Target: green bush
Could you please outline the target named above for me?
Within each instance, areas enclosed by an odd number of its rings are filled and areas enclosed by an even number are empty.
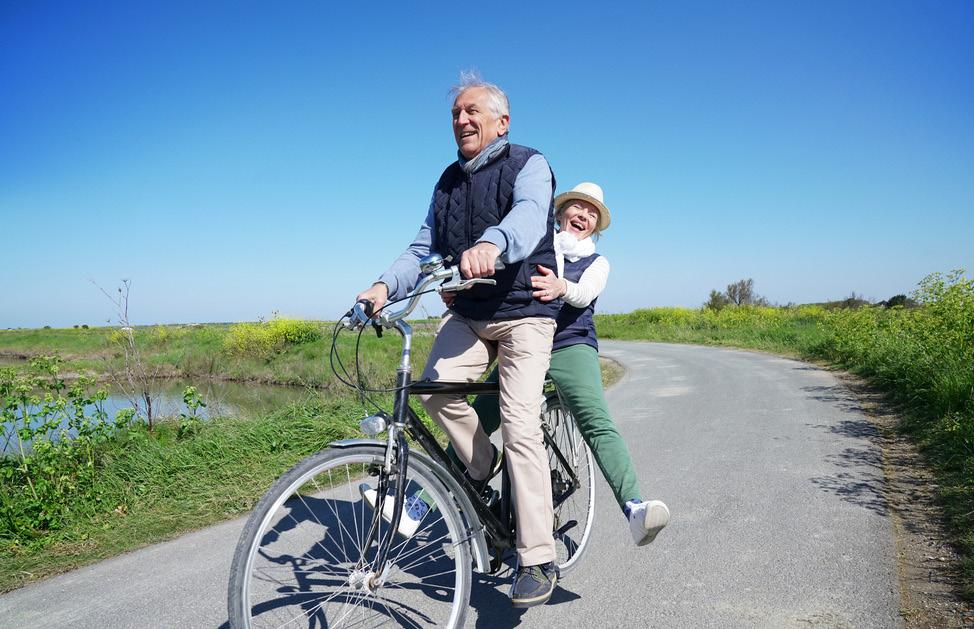
[[[95,382],[93,378],[82,376],[69,385],[59,377],[60,359],[56,357],[42,357],[31,360],[27,369],[19,372],[13,368],[0,369],[0,414],[6,446],[0,461],[0,542],[48,540],[47,533],[60,529],[66,520],[88,511],[99,499],[95,487],[96,476],[102,463],[100,455],[105,444],[131,425],[133,414],[131,409],[120,410],[112,422],[102,406],[108,395],[104,389],[93,390]]]
[[[974,282],[964,277],[962,270],[946,275],[935,273],[923,279],[913,297],[920,307],[908,309],[875,307],[830,311],[823,324],[830,336],[824,352],[825,356],[870,377],[900,401],[909,405],[916,415],[938,419],[945,415],[958,412],[966,416],[974,416]]]
[[[276,317],[270,320],[254,323],[232,324],[223,342],[224,351],[231,356],[268,358],[290,346],[319,341],[322,336],[320,326],[312,322]]]
[[[733,345],[801,354],[821,341],[823,332],[819,325],[825,316],[825,310],[817,306],[804,306],[792,308],[782,308],[763,306],[739,306],[714,309],[706,307],[699,309],[677,308],[662,308],[644,309],[621,315],[598,315],[596,321],[599,336],[608,339],[644,339],[662,341]]]

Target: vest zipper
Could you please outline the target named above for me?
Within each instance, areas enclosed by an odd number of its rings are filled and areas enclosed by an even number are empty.
[[[472,175],[468,173],[465,173],[465,179],[467,188],[466,195],[466,209],[465,207],[467,221],[466,222],[466,248],[468,249],[473,246],[472,237]]]

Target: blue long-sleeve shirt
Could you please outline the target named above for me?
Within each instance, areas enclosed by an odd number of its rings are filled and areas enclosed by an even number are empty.
[[[514,263],[525,259],[537,246],[544,234],[552,196],[552,177],[550,167],[542,154],[535,154],[529,158],[515,180],[512,199],[512,209],[498,225],[487,228],[477,242],[491,242],[501,251],[500,260],[506,264]],[[427,216],[413,241],[378,280],[388,286],[390,300],[400,299],[406,296],[418,283],[420,276],[419,260],[433,251],[434,215],[432,200]]]

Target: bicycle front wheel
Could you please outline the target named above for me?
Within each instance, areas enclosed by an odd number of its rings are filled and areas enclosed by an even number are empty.
[[[329,449],[305,459],[281,477],[256,506],[242,532],[234,556],[229,587],[229,611],[231,628],[286,627],[460,626],[468,605],[471,580],[471,557],[465,528],[451,495],[426,465],[411,459],[406,480],[406,497],[424,490],[437,507],[427,512],[411,537],[394,536],[384,566],[375,566],[378,543],[386,537],[389,521],[377,517],[378,535],[368,536],[375,516],[372,507],[362,496],[362,483],[374,489],[384,461],[384,447],[360,444],[349,448]]]
[[[593,457],[571,413],[562,403],[556,394],[547,396],[541,419],[561,457],[560,458],[551,444],[546,444],[551,471],[554,500],[554,533],[556,548],[556,561],[562,574],[568,574],[578,563],[589,543],[595,512],[595,482]],[[577,487],[572,478],[572,472],[577,480]]]

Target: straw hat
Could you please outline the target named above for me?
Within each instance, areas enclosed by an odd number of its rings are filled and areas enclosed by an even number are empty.
[[[556,214],[560,213],[563,207],[573,200],[579,200],[586,201],[593,204],[599,210],[599,218],[596,231],[601,232],[608,228],[611,220],[610,211],[604,203],[604,195],[601,187],[594,183],[588,182],[582,182],[569,191],[561,194],[556,197],[554,203],[556,210]]]

